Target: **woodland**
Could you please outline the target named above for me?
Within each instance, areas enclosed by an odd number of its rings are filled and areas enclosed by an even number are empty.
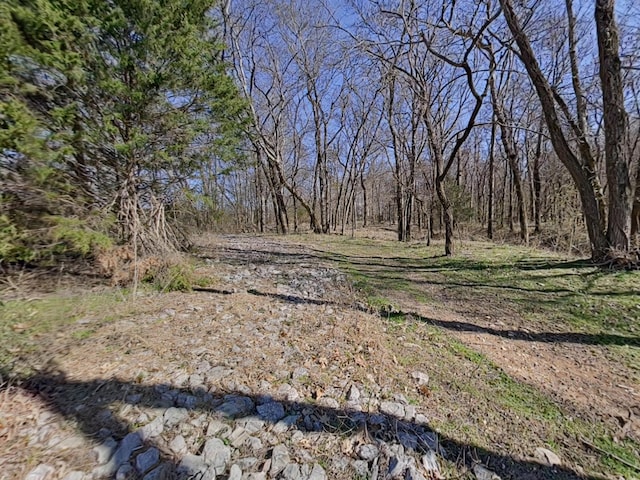
[[[540,245],[626,266],[636,264],[640,213],[640,104],[639,97],[640,7],[632,1],[481,0],[457,2],[377,1],[147,0],[125,1],[8,0],[0,6],[0,254],[4,264],[52,264],[62,256],[92,257],[119,244],[140,256],[188,248],[190,233],[208,231],[349,233],[374,224],[396,229],[398,241],[444,239],[444,254],[453,255],[454,237],[474,235]]]
[[[640,2],[631,0],[4,0],[0,2],[0,480],[175,479],[325,479],[606,480],[635,479],[640,471]]]

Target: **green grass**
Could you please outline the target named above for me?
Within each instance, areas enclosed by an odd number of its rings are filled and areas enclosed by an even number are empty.
[[[311,241],[321,256],[335,262],[354,279],[355,285],[370,297],[392,297],[386,293],[402,293],[422,303],[441,302],[443,292],[456,300],[491,307],[514,309],[518,315],[547,324],[552,331],[577,331],[594,335],[594,343],[625,344],[625,337],[633,339],[636,346],[640,341],[640,271],[613,272],[599,269],[587,261],[564,257],[546,251],[507,245],[498,245],[482,242],[466,242],[454,257],[441,257],[441,245],[403,244],[398,242],[357,238],[312,236]]]
[[[113,314],[117,305],[123,302],[124,297],[121,293],[110,292],[108,293],[92,293],[69,296],[52,295],[44,298],[31,300],[10,300],[0,303],[0,366],[7,366],[18,356],[23,357],[38,351],[43,337],[52,332],[63,332],[82,318],[99,315],[101,320],[109,320]],[[81,340],[89,337],[95,332],[90,328],[82,328],[71,332],[72,339]]]
[[[443,307],[460,314],[461,318],[510,316],[521,319],[522,325],[529,323],[548,341],[564,341],[603,346],[608,350],[611,357],[626,364],[636,377],[627,381],[640,381],[640,272],[602,270],[585,261],[530,248],[469,241],[460,246],[455,257],[442,257],[442,245],[404,244],[394,241],[311,235],[301,239],[313,246],[318,256],[331,261],[348,274],[373,308],[389,321],[389,333],[401,335],[412,323],[407,306],[421,304]],[[441,433],[463,443],[491,446],[496,439],[483,430],[486,423],[503,423],[523,437],[520,441],[541,443],[572,456],[576,450],[589,450],[589,454],[599,459],[596,469],[638,479],[639,473],[616,459],[614,455],[636,465],[640,456],[640,445],[628,439],[614,441],[606,426],[577,418],[536,388],[515,380],[483,355],[449,336],[446,330],[425,324],[431,338],[423,346],[423,357],[433,359],[429,365],[434,378],[433,394],[453,406],[448,418],[434,419],[434,424]],[[398,358],[401,365],[409,370],[419,360],[408,355]],[[602,450],[592,451],[581,444],[581,437]],[[405,311],[384,311],[401,303]]]

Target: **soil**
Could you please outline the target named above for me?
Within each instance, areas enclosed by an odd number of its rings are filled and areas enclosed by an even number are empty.
[[[169,390],[185,401],[191,416],[189,429],[165,431],[152,441],[165,462],[177,466],[183,460],[170,445],[180,433],[192,455],[202,451],[203,433],[213,422],[210,410],[188,406],[189,398],[205,391],[213,405],[227,405],[229,396],[244,395],[258,405],[268,397],[283,403],[285,412],[300,416],[298,428],[282,432],[265,426],[251,452],[234,448],[231,461],[243,465],[244,478],[261,478],[248,471],[268,471],[275,446],[288,445],[294,465],[322,465],[329,479],[355,478],[357,468],[367,468],[366,477],[391,471],[394,457],[415,464],[429,448],[406,447],[402,457],[395,449],[403,432],[418,438],[428,430],[440,439],[435,449],[442,458],[439,472],[421,470],[423,478],[473,478],[471,471],[480,462],[504,478],[619,478],[583,476],[583,468],[590,469],[597,463],[596,454],[576,439],[562,446],[563,465],[553,467],[533,458],[535,449],[544,446],[546,432],[531,420],[506,418],[502,425],[492,417],[482,440],[490,446],[476,447],[477,439],[465,436],[465,429],[437,433],[438,427],[466,417],[475,426],[488,420],[472,416],[483,408],[470,396],[443,387],[461,382],[487,383],[469,374],[474,364],[438,365],[449,355],[431,334],[434,325],[489,358],[499,369],[555,398],[568,413],[606,424],[619,435],[639,438],[640,390],[623,364],[615,361],[605,346],[585,345],[549,335],[541,326],[526,325],[508,310],[487,312],[479,305],[463,316],[444,297],[438,307],[421,305],[397,294],[391,300],[404,311],[426,319],[398,327],[370,309],[336,266],[318,258],[309,248],[273,237],[218,236],[199,251],[204,264],[197,273],[211,279],[210,285],[190,293],[144,294],[134,300],[142,313],[112,321],[99,314],[43,338],[39,355],[21,359],[38,374],[30,378],[5,378],[0,400],[0,480],[24,477],[42,464],[53,467],[49,479],[86,478],[95,466],[95,446],[109,438],[119,439],[167,411],[163,402]],[[380,460],[367,460],[355,452],[375,440],[380,447]],[[354,413],[383,416],[382,421],[357,423]],[[416,372],[433,376],[435,383],[416,385]],[[244,468],[248,456],[257,458],[256,466]],[[212,370],[228,372],[213,379]],[[229,469],[220,478],[232,478]],[[398,408],[405,416],[390,412]]]

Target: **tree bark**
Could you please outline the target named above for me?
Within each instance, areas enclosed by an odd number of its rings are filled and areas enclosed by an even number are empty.
[[[488,239],[493,239],[494,217],[494,194],[495,180],[494,175],[495,164],[494,151],[496,131],[496,124],[495,119],[492,121],[491,132],[489,159],[488,188],[487,222],[487,235]]]
[[[628,252],[630,245],[631,198],[632,190],[629,167],[629,125],[624,103],[624,93],[619,50],[619,35],[615,19],[614,0],[597,0],[595,10],[600,66],[599,70],[603,99],[606,169],[609,198],[607,239],[611,248]]]
[[[513,184],[515,188],[517,203],[521,240],[527,245],[529,241],[527,213],[525,203],[525,195],[521,172],[518,163],[518,158],[513,138],[511,129],[507,124],[507,120],[501,104],[498,98],[498,93],[496,89],[493,74],[491,74],[489,80],[493,109],[496,120],[500,128],[502,143],[512,175]],[[510,226],[512,225],[511,216],[511,200],[510,203]]]
[[[596,173],[581,161],[572,150],[564,134],[560,120],[555,105],[553,92],[538,63],[529,40],[526,36],[517,18],[510,0],[499,0],[508,26],[520,50],[520,56],[539,98],[554,150],[571,175],[580,196],[592,253],[592,258],[598,260],[607,256],[609,244],[605,230],[606,221],[603,214],[604,210],[602,199],[598,194],[599,190],[599,183]]]

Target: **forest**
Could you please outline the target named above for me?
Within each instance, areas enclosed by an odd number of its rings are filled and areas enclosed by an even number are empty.
[[[445,254],[452,255],[455,236],[499,237],[622,263],[635,262],[640,208],[638,146],[640,135],[638,6],[631,2],[585,2],[581,1],[353,2],[206,1],[75,2],[37,0],[5,2],[2,7],[1,158],[0,250],[6,262],[49,262],[58,255],[91,255],[108,244],[135,244],[141,253],[187,248],[185,232],[208,231],[347,233],[372,225],[391,225],[400,240],[445,238]]]
[[[640,5],[633,0],[3,0],[0,4],[0,480],[633,480],[640,475]]]

